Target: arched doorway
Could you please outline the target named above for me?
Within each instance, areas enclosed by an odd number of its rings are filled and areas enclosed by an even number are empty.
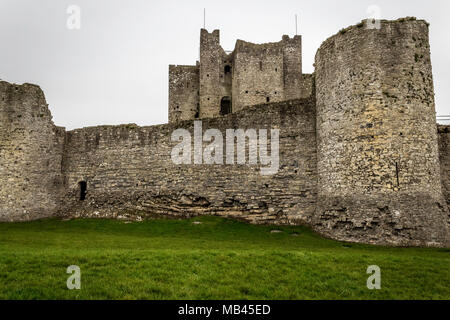
[[[227,96],[228,97],[223,97],[221,100],[221,105],[220,114],[223,115],[230,114],[232,111],[231,98]]]

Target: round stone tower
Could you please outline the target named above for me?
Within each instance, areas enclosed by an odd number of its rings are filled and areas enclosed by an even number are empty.
[[[441,191],[433,83],[427,22],[413,18],[407,18],[394,21],[381,21],[380,25],[364,22],[341,31],[324,42],[316,54],[317,130],[318,156],[318,209],[313,221],[315,228],[337,239],[369,243],[400,245],[441,245],[448,242],[448,210]]]

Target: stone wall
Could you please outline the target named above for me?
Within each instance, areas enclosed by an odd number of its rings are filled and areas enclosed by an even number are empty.
[[[303,94],[302,90],[298,90],[303,86],[302,67],[302,40],[301,36],[297,35],[291,38],[285,34],[282,39],[283,51],[283,72],[284,80],[283,78],[284,96],[285,100],[297,99],[305,97]]]
[[[238,40],[235,48],[233,82],[233,110],[236,111],[242,110],[245,106],[260,104],[270,102],[278,102],[284,100],[283,46],[278,43],[262,44],[254,44]]]
[[[312,96],[316,97],[315,96],[315,75],[313,74],[302,74],[302,79],[300,83],[300,90],[299,90],[301,99],[302,98],[308,98]]]
[[[438,127],[440,163],[442,184],[445,198],[450,209],[450,125],[439,125]]]
[[[169,65],[169,123],[185,120],[199,118],[199,66],[179,66]]]
[[[435,112],[433,84],[427,22],[410,19],[402,19],[398,21],[382,21],[380,30],[366,28],[364,23],[343,30],[323,43],[316,55],[317,134],[318,148],[318,211],[314,218],[314,227],[339,239],[383,244],[406,245],[430,245],[441,244],[448,240],[447,209],[441,189]]]
[[[187,128],[192,134],[194,121],[185,121],[175,124],[147,127],[132,125],[92,127],[67,132],[63,166],[65,174],[65,188],[64,207],[61,211],[64,215],[109,217],[128,216],[153,217],[159,215],[180,216],[184,217],[201,214],[212,214],[236,217],[255,223],[297,223],[309,220],[314,211],[316,195],[316,157],[314,101],[306,99],[251,107],[239,112],[215,119],[202,120],[203,132],[209,128],[219,129],[225,138],[225,129],[280,129],[280,167],[278,173],[272,176],[261,175],[259,166],[239,165],[175,165],[171,159],[171,150],[178,142],[171,142],[171,133],[178,128]],[[82,180],[87,182],[87,192],[85,201],[79,201],[79,184]]]
[[[42,90],[37,86],[29,84],[17,85],[1,81],[0,86],[0,180],[2,184],[0,188],[0,221],[16,221],[37,219],[54,215],[58,209],[60,194],[62,190],[62,174],[61,169],[62,151],[65,132],[63,128],[55,127]]]

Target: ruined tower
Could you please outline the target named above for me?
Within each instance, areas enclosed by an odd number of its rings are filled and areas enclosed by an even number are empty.
[[[53,216],[57,211],[59,204],[59,198],[63,182],[61,165],[65,132],[64,128],[55,127],[42,90],[37,86],[29,84],[16,85],[1,81],[0,86],[0,180],[3,184],[0,188],[0,221],[15,221],[36,219]]]
[[[218,29],[210,33],[206,29],[201,29],[200,42],[200,60],[196,66],[169,66],[169,122],[216,117],[239,111],[245,107],[272,102],[280,102],[289,100],[309,97],[312,93],[312,76],[302,74],[302,55],[301,36],[290,37],[285,34],[280,42],[262,44],[258,44],[237,40],[234,51],[226,53],[220,44],[220,33]]]
[[[340,239],[400,245],[412,244],[427,245],[443,242],[447,235],[447,211],[441,188],[433,84],[428,33],[428,24],[424,21],[412,19],[401,19],[397,21],[381,21],[381,29],[368,29],[365,23],[345,29],[325,41],[317,52],[316,59],[318,182],[318,209],[313,221],[319,229]]]

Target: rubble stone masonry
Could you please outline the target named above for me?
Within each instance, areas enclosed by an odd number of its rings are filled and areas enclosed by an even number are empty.
[[[193,121],[184,121],[177,124],[146,127],[131,125],[94,127],[67,132],[63,164],[65,179],[64,214],[86,217],[98,216],[107,217],[127,216],[134,219],[136,215],[144,218],[158,215],[181,216],[192,216],[200,214],[212,214],[235,217],[256,223],[295,223],[314,212],[316,197],[316,175],[315,112],[313,99],[306,99],[253,107],[246,110],[223,117],[202,120],[203,131],[217,128],[225,138],[226,129],[280,129],[280,168],[274,176],[262,176],[258,166],[207,164],[175,165],[171,159],[171,151],[178,142],[171,142],[171,133],[178,128],[186,128],[193,136]],[[87,196],[85,201],[79,201],[79,181],[87,181]]]
[[[373,243],[388,243],[396,245],[443,243],[448,236],[447,216],[448,212],[440,181],[440,172],[433,85],[427,22],[410,19],[396,21],[381,21],[381,29],[368,29],[364,23],[343,30],[323,43],[316,55],[317,125],[318,159],[318,210],[313,218],[315,227],[338,238],[359,241],[359,237]]]

